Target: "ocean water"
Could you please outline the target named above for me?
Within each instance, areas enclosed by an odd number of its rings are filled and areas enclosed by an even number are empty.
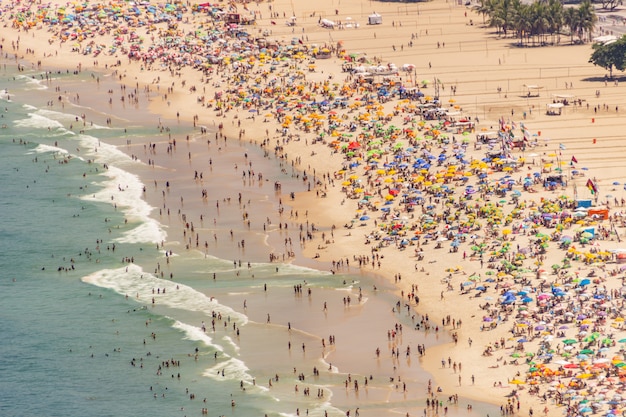
[[[446,335],[412,330],[417,318],[392,310],[397,299],[391,286],[377,278],[358,274],[333,274],[301,266],[266,262],[269,251],[278,252],[287,232],[272,225],[264,234],[258,225],[277,210],[279,197],[273,192],[272,181],[281,180],[284,190],[304,190],[304,184],[260,149],[232,141],[220,146],[173,122],[171,129],[160,129],[156,118],[143,107],[107,101],[119,87],[101,75],[61,72],[45,76],[39,72],[19,73],[8,64],[0,74],[6,87],[0,95],[2,111],[0,182],[0,275],[1,307],[0,416],[186,416],[207,414],[236,416],[345,415],[345,410],[361,407],[361,415],[382,416],[423,410],[427,379],[415,354],[407,359],[375,358],[373,346],[390,351],[387,331],[399,322],[406,328],[400,346],[449,341]],[[216,154],[210,165],[203,161],[205,182],[188,181],[167,162],[174,152],[162,152],[173,135],[179,137],[178,155],[195,155],[200,148]],[[234,165],[252,160],[270,181],[243,181]],[[194,217],[201,244],[196,247],[185,233],[186,213],[202,213],[204,218]],[[206,188],[211,202],[180,200],[178,193],[194,193]],[[372,374],[368,387],[357,392],[345,388],[345,380],[366,380]],[[143,144],[159,143],[159,154],[147,153]],[[408,394],[397,387],[398,375],[409,385]],[[241,211],[250,211],[251,229],[241,219]],[[466,414],[463,402],[448,414]],[[239,191],[248,201],[234,204]],[[303,293],[294,293],[295,285],[303,285]],[[149,157],[157,163],[153,168],[145,163]],[[335,346],[328,344],[331,335],[338,339]],[[490,411],[489,406],[475,406],[475,410]],[[107,127],[106,118],[113,115],[114,123]],[[354,302],[346,307],[346,296]]]

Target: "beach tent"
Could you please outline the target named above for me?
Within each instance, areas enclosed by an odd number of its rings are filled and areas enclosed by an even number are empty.
[[[572,101],[576,99],[575,95],[569,94],[552,94],[553,102],[557,103],[561,103],[565,105],[567,105]]]
[[[591,235],[591,238],[594,238],[595,236],[595,228],[591,227],[593,228],[585,228],[583,232],[583,233],[587,233]]]
[[[557,103],[551,103],[547,104],[547,108],[546,113],[548,115],[561,115],[562,109],[564,106],[564,104],[560,102],[555,102]]]
[[[382,16],[376,13],[374,13],[368,16],[368,24],[371,25],[377,25],[382,24]]]
[[[609,217],[609,211],[608,209],[598,208],[590,208],[588,212],[588,216],[590,216],[604,220],[607,220]]]
[[[539,97],[540,90],[543,89],[543,86],[536,85],[532,84],[525,84],[524,87],[526,90],[525,96],[528,97]]]
[[[321,19],[320,22],[320,26],[322,26],[324,28],[334,28],[335,24],[335,22],[327,19]]]

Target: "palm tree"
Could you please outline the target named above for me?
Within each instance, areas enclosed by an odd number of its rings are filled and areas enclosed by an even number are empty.
[[[563,14],[564,12],[562,4],[559,0],[548,0],[547,11],[548,30],[552,37],[557,33],[557,43],[560,43],[560,32],[563,25]],[[554,43],[554,39],[552,39],[552,43]]]
[[[573,37],[574,39],[574,33],[577,32],[579,26],[580,16],[577,10],[573,7],[569,7],[564,9],[563,16],[563,21],[568,27],[570,31],[571,43],[574,43]]]
[[[485,22],[485,16],[487,15],[491,15],[493,12],[494,3],[496,3],[492,0],[480,0],[479,4],[473,7],[474,11],[482,15],[483,21],[483,25]]]
[[[504,35],[507,36],[507,29],[514,29],[514,23],[516,12],[521,6],[520,0],[501,0],[501,5],[498,10],[501,18],[503,22],[503,26]]]
[[[541,45],[544,41],[544,37],[547,31],[549,26],[548,15],[548,10],[546,4],[542,2],[537,1],[530,6],[530,10],[532,22],[532,34],[536,36]],[[533,45],[534,43],[534,37],[533,39]]]
[[[578,28],[579,38],[584,42],[583,35],[588,34],[590,38],[596,23],[598,19],[594,8],[589,0],[585,0],[579,5],[578,12]]]
[[[532,41],[533,45],[537,40],[541,45],[547,41],[546,35],[550,34],[552,38],[551,43],[554,44],[554,35],[557,35],[557,43],[560,43],[560,34],[564,25],[570,28],[571,42],[574,43],[574,34],[578,35],[581,40],[585,34],[592,31],[597,21],[594,9],[589,0],[584,0],[578,8],[564,8],[560,0],[535,0],[532,4],[523,3],[519,0],[479,0],[480,4],[474,10],[488,17],[488,23],[490,27],[496,27],[498,35],[502,31],[505,37],[511,29],[519,39],[519,45]]]
[[[520,46],[522,46],[524,42],[524,38],[530,39],[532,35],[533,25],[533,18],[532,13],[531,6],[526,4],[518,4],[518,7],[515,8],[515,12],[513,22],[515,30],[519,36],[520,40]]]

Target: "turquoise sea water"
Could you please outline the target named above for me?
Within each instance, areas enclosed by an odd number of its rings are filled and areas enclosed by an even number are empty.
[[[107,79],[96,85],[91,74],[53,73],[54,82],[46,82],[41,73],[18,73],[8,67],[1,74],[6,89],[0,95],[3,114],[0,133],[0,280],[1,308],[0,415],[13,416],[173,416],[200,415],[204,407],[211,416],[314,415],[345,415],[345,410],[361,406],[361,415],[381,416],[422,409],[427,375],[420,371],[418,359],[375,361],[371,346],[378,344],[384,352],[392,348],[385,334],[395,322],[412,329],[412,318],[391,310],[396,300],[389,286],[375,278],[358,275],[335,275],[302,267],[266,263],[269,243],[282,241],[282,231],[273,230],[268,238],[258,231],[247,231],[236,208],[222,205],[221,212],[209,205],[197,209],[205,214],[207,235],[212,217],[220,220],[214,231],[221,241],[199,249],[186,250],[180,231],[180,214],[161,215],[143,199],[147,178],[180,181],[175,172],[151,168],[130,158],[115,146],[168,141],[168,135],[194,134],[179,127],[161,133],[147,122],[151,116],[143,109],[133,109],[131,119],[118,102],[106,109],[109,89],[119,88]],[[228,153],[216,150],[215,163],[202,187],[218,200],[237,194],[239,186],[254,207],[253,219],[266,217],[278,206],[271,184],[243,184],[237,171],[230,176],[223,173],[245,152],[269,178],[283,182],[283,190],[302,190],[300,182],[281,172],[278,162],[264,157],[262,150],[232,143]],[[448,340],[446,336],[406,331],[404,345]],[[354,392],[343,389],[345,379],[362,379],[375,375],[367,391]],[[227,240],[229,230],[252,244],[238,250]],[[408,395],[388,381],[401,373],[410,388]],[[346,309],[341,300],[349,295],[355,301],[362,289],[362,301]],[[320,342],[332,335],[339,339],[336,349]],[[294,385],[311,389],[311,396],[295,393]],[[116,115],[114,127],[105,126],[109,112]],[[305,293],[294,296],[294,285],[304,285]],[[313,367],[321,370],[319,377],[312,374]],[[92,122],[82,124],[82,113]],[[68,91],[81,92],[80,100]],[[323,301],[332,307],[323,312]],[[243,260],[241,267],[232,261]]]

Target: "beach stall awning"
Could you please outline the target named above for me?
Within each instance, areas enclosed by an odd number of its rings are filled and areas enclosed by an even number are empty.
[[[374,13],[368,16],[368,24],[373,25],[383,24],[382,23],[382,17],[380,14]]]

